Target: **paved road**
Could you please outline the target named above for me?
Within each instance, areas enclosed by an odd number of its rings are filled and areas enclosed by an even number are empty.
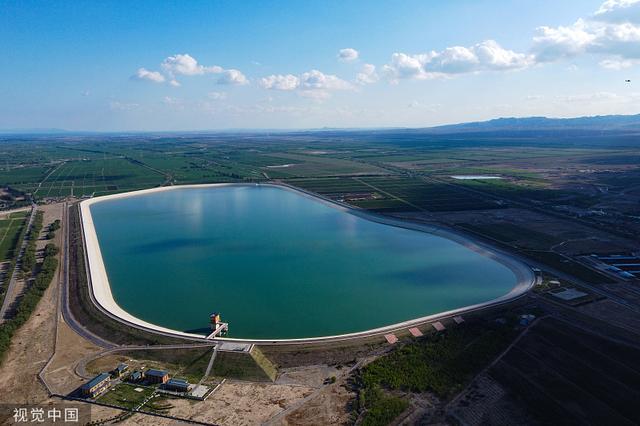
[[[516,257],[511,254],[479,240],[470,238],[465,234],[461,234],[455,230],[434,225],[401,220],[396,218],[389,217],[354,208],[346,204],[282,183],[270,184],[263,185],[284,187],[320,200],[332,206],[347,209],[353,214],[375,222],[403,228],[424,231],[462,243],[472,250],[489,251],[494,258],[512,269],[519,279],[519,283],[516,289],[522,290],[515,294],[509,294],[510,299],[495,300],[479,306],[461,311],[447,312],[388,326],[383,328],[345,335],[315,338],[268,340],[252,339],[219,338],[211,339],[218,341],[230,341],[247,344],[276,345],[286,345],[323,344],[334,342],[360,339],[365,337],[380,336],[397,331],[466,313],[473,312],[491,306],[501,305],[523,296],[532,284],[533,273],[522,261],[514,261]],[[88,291],[95,307],[108,317],[125,325],[154,334],[196,342],[205,342],[207,338],[188,337],[145,327],[144,325],[132,322],[115,315],[100,305],[95,298],[92,291]],[[87,267],[86,274],[90,281],[91,274]],[[89,264],[85,254],[85,266]]]
[[[212,342],[210,343],[194,344],[158,345],[137,345],[114,347],[110,348],[94,353],[88,355],[79,361],[76,365],[75,370],[76,374],[87,379],[94,376],[86,371],[86,365],[90,362],[98,358],[106,355],[123,351],[171,350],[206,348],[214,347],[216,355],[218,348],[216,343]]]
[[[0,308],[0,324],[5,321],[5,317],[9,308],[14,302],[17,296],[16,291],[16,286],[18,271],[20,270],[22,258],[26,250],[28,240],[32,237],[25,237],[22,242],[16,261],[16,265],[10,278],[5,297],[2,305]],[[34,203],[27,225],[27,234],[31,228],[37,209]]]
[[[59,286],[60,295],[59,296],[60,310],[66,324],[78,334],[98,346],[105,348],[113,348],[118,346],[98,336],[90,331],[76,320],[71,311],[69,305],[69,205],[65,202],[63,208],[63,223],[62,230],[63,232],[61,268],[63,269],[62,274],[62,280]]]

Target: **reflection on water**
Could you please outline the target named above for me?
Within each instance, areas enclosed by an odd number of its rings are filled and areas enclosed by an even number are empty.
[[[252,338],[286,338],[330,335],[364,330],[489,300],[509,292],[515,283],[515,277],[509,269],[458,244],[429,234],[375,223],[331,207],[314,199],[281,188],[258,186],[235,186],[214,188],[182,188],[95,203],[91,208],[114,298],[126,310],[142,319],[178,330],[206,329],[209,312],[219,311],[230,324],[230,336]]]

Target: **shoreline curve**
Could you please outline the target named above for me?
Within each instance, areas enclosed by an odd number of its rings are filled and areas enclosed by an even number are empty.
[[[160,335],[198,341],[226,341],[251,344],[296,344],[330,342],[350,340],[383,334],[441,319],[503,304],[523,296],[532,288],[535,282],[535,274],[529,266],[505,252],[480,242],[476,242],[453,231],[434,225],[414,223],[379,215],[338,202],[286,184],[277,183],[218,183],[216,184],[197,184],[160,187],[115,194],[87,199],[80,202],[80,210],[87,278],[90,298],[97,308],[111,318],[129,326]],[[339,210],[373,222],[401,228],[424,232],[450,240],[506,266],[513,272],[516,278],[516,285],[507,293],[497,298],[484,302],[368,330],[338,335],[303,338],[275,339],[250,339],[223,337],[208,339],[203,335],[176,330],[150,323],[132,315],[120,307],[113,297],[90,209],[91,205],[104,201],[164,191],[180,189],[217,188],[229,186],[269,186],[291,191]]]

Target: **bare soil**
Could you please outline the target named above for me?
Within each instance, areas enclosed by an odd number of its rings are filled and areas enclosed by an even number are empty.
[[[54,351],[55,338],[56,308],[58,289],[58,280],[56,276],[28,321],[17,331],[12,340],[12,344],[0,369],[0,402],[25,403],[38,403],[49,400],[48,393],[38,378],[38,374]],[[61,205],[50,205],[42,207],[45,226],[56,219],[61,219],[62,209]],[[58,230],[56,237],[56,241],[59,246],[62,232]],[[43,247],[45,243],[39,241],[37,245]]]
[[[182,399],[173,399],[169,400],[173,407],[168,414],[179,417],[209,422],[221,425],[254,425],[263,423],[279,412],[296,403],[311,393],[313,389],[308,387],[271,384],[261,384],[241,382],[226,382],[211,396],[205,401],[199,402]],[[135,415],[122,424],[147,425],[174,424],[176,421],[158,419],[149,416]]]
[[[357,395],[341,383],[337,383],[323,389],[313,398],[308,401],[299,408],[293,411],[282,420],[282,424],[289,425],[318,425],[322,424],[331,425],[341,425],[350,424],[351,420],[349,406],[351,402]]]
[[[54,352],[57,308],[57,298],[59,287],[59,278],[57,274],[30,318],[15,334],[12,340],[12,344],[0,369],[0,403],[57,405],[62,406],[69,403],[56,398],[50,398],[47,390],[38,378],[38,374]],[[53,362],[49,366],[45,379],[52,386],[54,393],[80,384],[80,380],[71,374],[71,365],[81,357],[87,347],[87,342],[75,334],[61,321],[58,329],[59,339],[54,362],[57,356],[68,366],[64,371],[58,369],[60,363]],[[43,205],[45,227],[55,219],[61,219],[62,204]],[[120,410],[103,407],[91,406],[92,419],[109,418],[120,413]],[[60,247],[62,230],[58,230],[54,241]],[[38,241],[38,248],[43,248],[49,240]],[[49,376],[58,378],[50,383]]]

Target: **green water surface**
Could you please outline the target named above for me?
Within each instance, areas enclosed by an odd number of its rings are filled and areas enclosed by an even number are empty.
[[[455,242],[426,233],[372,222],[293,191],[271,186],[229,186],[225,187],[183,188],[102,201],[90,207],[114,298],[121,307],[133,315],[149,322],[181,331],[206,332],[209,313],[220,310],[223,320],[230,323],[230,337],[274,339],[325,336],[366,330],[490,300],[508,293],[516,283],[516,277],[510,269]]]

